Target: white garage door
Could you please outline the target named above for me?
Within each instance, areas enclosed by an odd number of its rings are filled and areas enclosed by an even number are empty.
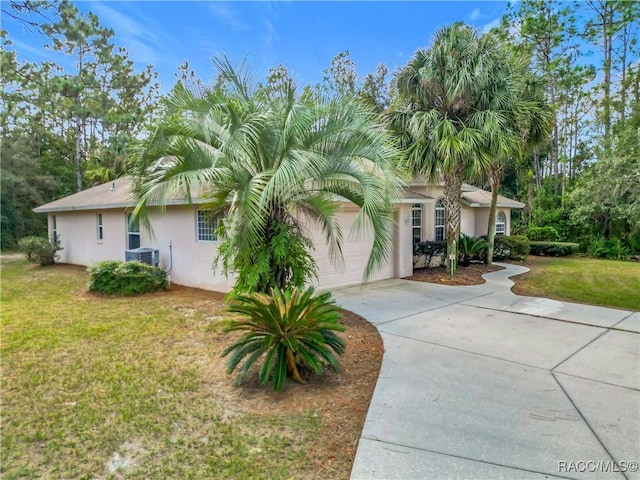
[[[338,214],[338,220],[341,226],[343,234],[343,250],[344,262],[333,262],[329,255],[329,251],[320,228],[313,226],[309,228],[315,248],[314,255],[319,271],[319,277],[317,283],[320,288],[332,288],[358,284],[362,282],[364,270],[370,254],[373,241],[373,232],[371,228],[357,236],[351,235],[351,229],[354,221],[358,214],[358,209],[343,209]],[[393,253],[391,253],[389,261],[375,272],[369,280],[371,281],[394,278],[394,264]]]

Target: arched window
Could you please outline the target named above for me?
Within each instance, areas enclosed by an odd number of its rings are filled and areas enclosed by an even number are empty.
[[[498,212],[496,219],[496,229],[495,231],[496,235],[505,235],[506,233],[506,217],[504,213],[502,212]]]
[[[443,200],[439,200],[436,204],[435,211],[435,241],[445,241],[445,208]]]
[[[422,241],[422,204],[414,204],[412,207],[412,228],[413,246]]]

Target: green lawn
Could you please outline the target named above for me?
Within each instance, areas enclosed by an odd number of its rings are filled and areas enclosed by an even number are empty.
[[[85,293],[87,276],[83,269],[69,266],[36,267],[16,258],[2,258],[2,399],[1,474],[2,480],[38,478],[181,478],[309,478],[309,453],[322,426],[312,411],[289,412],[278,398],[260,412],[253,409],[232,384],[219,357],[223,337],[219,323],[225,318],[221,294],[185,289],[133,298],[113,298]]]
[[[516,282],[514,292],[521,295],[544,297],[554,299],[631,310],[640,310],[640,263],[575,257],[564,258],[530,257],[527,266],[531,268],[531,272],[518,277],[511,278]]]

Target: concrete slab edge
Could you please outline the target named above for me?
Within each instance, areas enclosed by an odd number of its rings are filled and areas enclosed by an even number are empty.
[[[571,403],[576,411],[577,411],[583,422],[588,428],[590,430],[594,437],[604,450],[613,462],[617,465],[619,465],[611,452],[600,438],[590,423],[580,410],[572,398],[562,384],[555,373],[551,372],[552,376],[564,394]],[[629,478],[626,474],[626,472],[621,472],[624,477],[628,480]]]
[[[519,471],[547,476],[554,478],[571,479],[574,477],[567,477],[559,475],[555,473],[526,469],[518,467],[474,458],[427,449],[384,441],[374,437],[367,436],[363,436],[360,438],[366,440],[393,447],[426,452],[433,454],[454,458],[502,468],[507,468],[514,471],[514,473]],[[608,451],[606,452],[610,455]]]

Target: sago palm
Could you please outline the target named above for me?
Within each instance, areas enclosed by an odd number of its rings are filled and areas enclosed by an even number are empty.
[[[344,331],[344,327],[339,322],[341,315],[338,307],[331,298],[330,292],[315,296],[313,287],[303,291],[296,289],[284,291],[275,288],[270,295],[260,294],[241,294],[234,297],[229,312],[241,314],[244,318],[233,320],[225,331],[242,331],[246,332],[241,338],[224,350],[223,356],[230,355],[228,363],[228,373],[232,372],[242,363],[239,380],[243,379],[260,360],[259,380],[262,385],[271,380],[275,391],[282,390],[288,372],[294,381],[304,383],[299,367],[304,365],[318,375],[322,373],[326,364],[330,365],[334,370],[338,371],[338,363],[334,353],[343,354],[345,350],[345,342],[334,333]]]
[[[225,60],[214,60],[219,73],[217,86],[190,88],[179,82],[168,97],[166,116],[147,144],[137,170],[137,213],[144,219],[146,208],[153,203],[165,204],[168,197],[178,192],[190,199],[193,188],[206,193],[209,208],[221,218],[219,259],[225,273],[235,271],[238,275],[236,290],[268,292],[272,287],[302,286],[317,271],[312,257],[308,225],[320,225],[333,259],[341,260],[343,235],[336,217],[341,202],[350,202],[361,208],[354,226],[355,234],[369,228],[374,232],[373,244],[364,274],[364,280],[389,259],[393,232],[391,199],[398,194],[401,183],[394,171],[393,162],[396,152],[387,133],[375,120],[375,113],[352,97],[322,97],[308,89],[300,93],[288,78],[264,87],[254,84],[243,68],[235,69]]]
[[[495,69],[496,48],[486,38],[481,37],[470,28],[461,24],[454,24],[437,32],[429,50],[419,50],[394,79],[400,104],[389,116],[393,129],[400,133],[401,142],[406,148],[405,163],[412,171],[433,180],[444,178],[444,201],[447,214],[446,227],[448,258],[458,259],[455,241],[459,238],[462,185],[465,179],[487,172],[491,164],[491,154],[498,150],[508,150],[514,141],[500,96],[506,92],[498,87],[501,82],[494,77],[501,72]]]
[[[459,263],[463,266],[469,266],[473,257],[478,255],[481,251],[487,247],[487,243],[483,239],[465,235],[466,234],[461,234],[459,244]]]

